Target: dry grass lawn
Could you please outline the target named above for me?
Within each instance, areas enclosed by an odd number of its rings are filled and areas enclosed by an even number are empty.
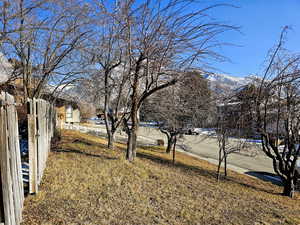
[[[229,171],[229,179],[217,183],[215,177],[216,166],[183,154],[177,153],[177,162],[174,167],[171,163],[171,156],[164,153],[162,149],[156,148],[138,148],[138,158],[132,163],[128,163],[124,158],[124,145],[118,144],[116,150],[112,151],[105,148],[106,140],[90,135],[83,134],[73,131],[62,131],[63,138],[57,149],[50,154],[40,191],[37,195],[27,197],[25,204],[23,225],[32,225],[36,224],[55,225],[90,224],[94,225],[109,224],[173,224],[235,224],[300,224],[300,210],[299,195],[294,199],[280,196],[281,188],[266,182]]]

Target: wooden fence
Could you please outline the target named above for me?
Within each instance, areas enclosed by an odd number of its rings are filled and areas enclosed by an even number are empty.
[[[14,97],[6,93],[2,92],[0,94],[0,225],[20,225],[22,218],[22,212],[24,200],[24,190],[23,183],[22,164],[20,150],[19,137],[18,120]],[[38,193],[38,185],[40,184],[46,164],[46,162],[51,145],[51,139],[54,133],[55,123],[55,111],[54,107],[44,100],[38,99],[28,100],[28,147],[29,181],[29,193]]]
[[[29,194],[38,193],[38,185],[40,184],[46,164],[51,145],[51,139],[54,133],[55,115],[55,111],[54,107],[44,100],[40,99],[32,99],[28,101],[28,137],[29,159]]]
[[[13,96],[6,94],[8,93],[1,92],[0,97],[0,169],[1,177],[0,194],[1,198],[0,211],[0,224],[11,225],[16,225],[20,224],[22,217],[22,212],[24,197],[24,193],[22,177],[22,171],[20,151],[19,140],[18,123],[17,114],[15,106],[15,102]]]

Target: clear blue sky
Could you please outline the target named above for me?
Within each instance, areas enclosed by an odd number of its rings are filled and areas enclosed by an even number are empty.
[[[288,33],[286,47],[293,52],[300,52],[300,0],[228,0],[223,2],[229,3],[239,7],[239,8],[224,7],[213,10],[213,17],[219,20],[235,25],[240,26],[242,34],[235,32],[230,32],[223,35],[222,40],[238,45],[241,47],[229,46],[223,47],[220,53],[231,59],[232,62],[216,63],[213,66],[225,73],[235,76],[246,76],[246,75],[259,73],[262,69],[262,64],[269,49],[275,45],[278,40],[281,30],[286,25],[293,27]],[[222,1],[206,1],[209,3],[221,2]]]

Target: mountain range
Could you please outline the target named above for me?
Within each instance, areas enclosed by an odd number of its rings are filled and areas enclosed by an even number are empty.
[[[202,76],[209,81],[210,88],[218,93],[220,93],[226,91],[233,91],[238,89],[252,82],[254,76],[242,77],[236,77],[225,74],[219,74],[214,73],[210,74],[206,74]]]

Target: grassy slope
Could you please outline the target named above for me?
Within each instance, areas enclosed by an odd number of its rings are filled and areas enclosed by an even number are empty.
[[[138,157],[134,163],[128,163],[124,158],[124,145],[118,144],[118,150],[112,151],[105,149],[105,140],[73,131],[64,131],[62,143],[59,148],[64,150],[51,153],[39,193],[35,196],[30,196],[25,200],[24,219],[24,224],[94,224],[201,224],[300,224],[300,212],[299,195],[294,200],[279,195],[281,189],[271,184],[229,171],[229,180],[224,180],[218,184],[215,179],[215,166],[203,161],[178,153],[176,166],[171,165],[171,156],[167,155],[160,148],[138,149]]]

